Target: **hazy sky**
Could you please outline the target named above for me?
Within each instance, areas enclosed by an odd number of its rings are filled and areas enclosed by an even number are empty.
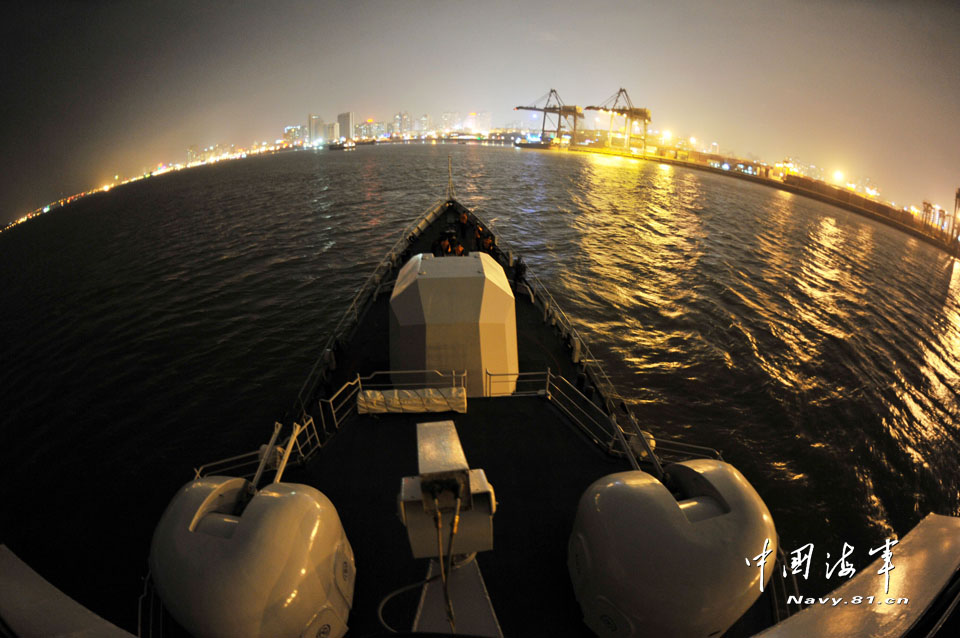
[[[348,109],[361,118],[385,119],[400,110],[439,117],[442,110],[491,111],[496,126],[518,118],[511,107],[531,102],[554,87],[567,104],[595,105],[625,86],[636,105],[652,109],[652,127],[719,142],[722,148],[776,162],[788,154],[851,176],[870,176],[891,200],[918,204],[925,198],[952,210],[954,192],[960,184],[960,2],[797,1],[761,2],[421,2],[61,2],[30,4],[4,18],[2,27],[2,168],[0,178],[0,224],[59,197],[105,183],[114,174],[131,175],[162,162],[184,161],[189,144],[248,143],[279,138],[285,125],[304,123],[310,111],[329,121]]]

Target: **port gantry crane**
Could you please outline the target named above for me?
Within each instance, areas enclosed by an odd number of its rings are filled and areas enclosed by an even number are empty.
[[[610,116],[610,122],[607,142],[607,146],[612,146],[613,127],[614,117],[618,115],[626,117],[624,148],[629,148],[631,144],[633,122],[641,122],[643,127],[642,137],[643,155],[646,156],[646,141],[647,125],[652,120],[649,109],[635,107],[625,89],[620,87],[619,91],[598,106],[586,106],[586,110],[598,111],[602,113],[609,112]]]
[[[564,120],[569,118],[572,122],[571,131],[571,141],[575,143],[577,120],[583,118],[583,107],[571,105],[564,105],[555,89],[550,89],[549,93],[540,97],[528,106],[517,106],[513,110],[523,110],[538,111],[543,113],[543,120],[541,134],[541,141],[543,141],[548,129],[548,116],[556,117],[555,134],[556,139],[561,138]],[[551,120],[549,130],[553,132],[554,126]],[[543,101],[543,106],[537,105]]]

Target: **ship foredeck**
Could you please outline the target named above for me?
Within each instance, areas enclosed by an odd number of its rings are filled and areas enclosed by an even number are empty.
[[[488,242],[485,248],[501,265],[514,291],[520,377],[513,395],[468,399],[467,412],[357,414],[355,396],[370,374],[390,371],[390,293],[399,268],[414,254],[435,252],[442,237],[457,232],[469,252],[482,243],[457,226],[457,217],[466,212],[473,226],[486,225],[453,200],[438,204],[411,228],[374,272],[348,310],[301,393],[301,421],[318,427],[304,464],[288,470],[285,480],[310,484],[325,493],[336,506],[355,555],[357,571],[350,635],[382,634],[377,608],[385,596],[426,579],[429,561],[414,558],[397,508],[402,478],[418,474],[416,423],[453,420],[470,468],[483,469],[496,494],[497,509],[493,519],[493,550],[476,555],[490,598],[504,635],[593,635],[583,622],[567,568],[567,549],[580,497],[591,483],[611,473],[640,468],[661,474],[661,460],[699,456],[720,457],[715,451],[675,442],[661,442],[654,457],[627,406],[619,399],[584,342],[540,281],[525,276],[523,263]],[[416,613],[418,586],[390,601],[383,615],[396,630],[410,630]]]
[[[365,635],[383,630],[377,618],[378,603],[393,590],[425,579],[429,561],[413,559],[405,530],[398,516],[398,498],[402,477],[418,474],[416,423],[450,419],[455,423],[469,466],[483,469],[496,494],[497,510],[493,520],[495,549],[476,556],[504,635],[591,635],[582,621],[567,569],[567,546],[579,498],[590,483],[607,474],[632,469],[628,459],[609,455],[552,402],[542,395],[469,399],[467,413],[385,414],[352,414],[309,463],[287,470],[286,480],[306,483],[323,491],[336,506],[356,556],[357,576],[350,635]],[[565,378],[572,385],[587,382],[581,367],[573,362],[571,345],[553,315],[534,301],[528,287],[514,284],[519,368],[521,372],[546,372]],[[396,265],[384,278],[348,338],[335,351],[336,364],[322,394],[327,396],[355,377],[389,369],[389,292],[397,271]],[[443,232],[453,226],[455,207],[424,228],[398,261],[421,252],[430,252]],[[411,628],[420,588],[389,602],[384,617],[396,629]],[[507,255],[497,255],[512,283],[518,275]]]

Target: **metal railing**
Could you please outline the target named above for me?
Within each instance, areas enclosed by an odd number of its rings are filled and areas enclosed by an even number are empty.
[[[295,465],[306,461],[321,448],[326,441],[326,437],[321,437],[312,416],[307,415],[300,424],[294,422],[294,431],[293,440],[296,452]]]
[[[365,389],[382,390],[386,389],[427,388],[466,388],[467,370],[445,372],[434,369],[422,370],[376,371],[362,378],[358,373],[357,377],[347,382],[329,398],[319,399],[321,422],[324,433],[328,433],[328,419],[332,431],[336,431],[347,417],[356,412],[358,394]],[[407,377],[408,381],[398,380]]]
[[[484,396],[491,397],[514,396],[542,396],[548,392],[548,380],[549,370],[544,372],[493,373],[485,369]]]
[[[396,370],[376,371],[366,376],[357,378],[365,389],[391,389],[414,388],[465,388],[467,380],[467,370],[459,371],[453,370],[446,372],[435,369],[424,369],[422,370]],[[384,381],[375,381],[387,377]],[[407,377],[408,380],[399,380]]]
[[[635,420],[630,420],[630,429],[625,433],[614,416],[606,412],[562,376],[554,373],[549,368],[543,372],[505,373],[493,373],[486,371],[485,387],[487,396],[544,396],[562,412],[596,444],[608,453],[626,455],[634,469],[640,469],[640,460],[650,462],[659,479],[663,474],[661,465]],[[497,385],[516,383],[516,388],[496,390]],[[627,439],[639,441],[637,446],[632,446]]]
[[[281,423],[275,423],[273,434],[268,443],[253,451],[205,464],[194,470],[196,479],[206,476],[223,474],[245,478],[253,478],[254,486],[258,483],[261,476],[265,470],[277,469],[282,464],[281,451],[289,448],[294,452],[291,462],[295,465],[306,461],[321,447],[325,441],[318,431],[312,417],[308,416],[300,423],[294,423],[292,433],[278,445],[277,440],[283,427]]]

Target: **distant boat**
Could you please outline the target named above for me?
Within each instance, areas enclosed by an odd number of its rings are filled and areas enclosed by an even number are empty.
[[[553,140],[539,141],[530,141],[517,138],[514,142],[515,145],[520,148],[543,149],[550,149],[553,145]]]

